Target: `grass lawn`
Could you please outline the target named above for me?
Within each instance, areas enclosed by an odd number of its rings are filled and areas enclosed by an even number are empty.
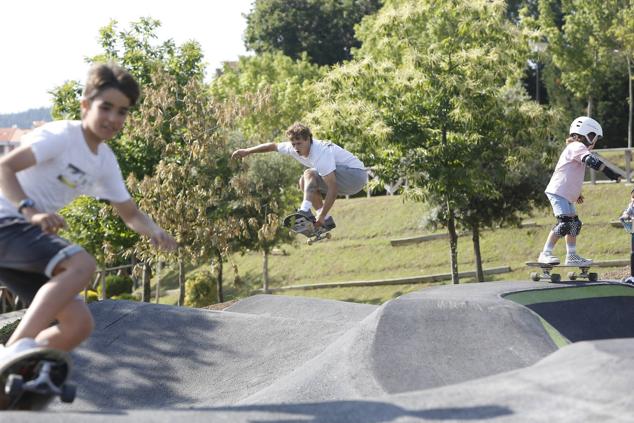
[[[426,213],[425,205],[405,201],[400,195],[368,198],[338,199],[332,213],[337,223],[332,239],[308,246],[303,237],[298,237],[296,242],[280,246],[276,254],[269,256],[270,287],[333,282],[389,279],[403,277],[450,273],[448,239],[442,239],[396,247],[392,247],[389,240],[416,236],[431,233],[421,225]],[[585,204],[578,205],[578,213],[584,224],[578,243],[578,253],[596,260],[629,259],[630,237],[622,229],[611,227],[610,222],[616,220],[627,204],[632,185],[620,184],[584,185]],[[503,228],[485,231],[480,238],[484,269],[510,265],[512,272],[488,277],[487,281],[508,280],[528,280],[530,272],[523,262],[536,259],[555,220],[549,208],[526,214],[525,220],[535,222],[538,226],[521,228]],[[256,293],[262,286],[262,255],[258,251],[242,255],[233,255],[225,266],[225,301]],[[282,295],[298,295],[379,304],[403,294],[427,287],[429,283],[408,285],[315,289],[283,291]],[[459,237],[458,256],[460,272],[475,270],[471,236]],[[177,288],[175,271],[167,269],[165,278],[161,283],[162,290]],[[241,283],[238,287],[234,286],[232,264],[236,265]],[[560,241],[554,252],[563,259],[565,245]],[[593,268],[600,276],[613,268]],[[462,278],[461,283],[473,283],[475,278]],[[175,295],[164,302],[175,301]]]

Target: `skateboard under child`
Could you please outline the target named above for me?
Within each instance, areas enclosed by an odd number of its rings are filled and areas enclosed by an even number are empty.
[[[66,382],[71,370],[71,362],[69,357],[65,352],[47,348],[37,348],[22,352],[0,366],[0,410],[43,410],[58,395],[62,402],[70,403],[74,401],[77,387]]]
[[[324,227],[315,228],[314,224],[315,223],[298,213],[294,213],[284,217],[283,225],[296,233],[301,234],[307,237],[307,244],[311,245],[316,242],[326,239],[330,239],[331,235],[328,230],[323,228]]]
[[[583,266],[579,265],[551,264],[536,262],[526,262],[527,267],[539,267],[541,272],[531,272],[530,276],[533,281],[546,280],[555,283],[561,282],[561,274],[552,272],[554,268],[568,268],[579,269],[579,273],[570,270],[567,274],[568,280],[574,281],[580,278],[586,279],[590,282],[596,282],[598,279],[598,274],[593,272],[589,272],[591,265]]]

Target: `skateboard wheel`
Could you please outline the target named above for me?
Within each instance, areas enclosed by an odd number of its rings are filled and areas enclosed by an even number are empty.
[[[573,281],[577,279],[577,276],[575,272],[568,272],[567,276],[568,276],[569,279]]]
[[[330,239],[331,239],[331,234],[332,233],[328,232],[325,234],[325,238]]]
[[[551,274],[551,282],[556,283],[557,283],[561,282],[561,275],[559,274]]]
[[[307,243],[309,246],[313,244],[313,241],[309,239],[308,241],[307,239]]]
[[[588,274],[588,279],[590,282],[594,282],[598,281],[598,274],[594,272],[592,272]]]
[[[61,393],[60,398],[62,402],[67,403],[71,403],[74,401],[76,394],[76,386],[71,384],[64,384],[61,389]]]
[[[531,272],[530,274],[530,278],[534,281],[539,281],[540,279],[540,275],[536,272]]]
[[[24,384],[23,378],[19,375],[11,374],[7,379],[5,386],[5,394],[9,396],[18,396],[22,393]]]

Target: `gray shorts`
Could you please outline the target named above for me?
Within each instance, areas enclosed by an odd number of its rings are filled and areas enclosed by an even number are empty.
[[[337,166],[335,172],[338,194],[345,195],[354,195],[363,189],[367,183],[367,169],[352,168],[345,166]],[[327,185],[321,176],[318,175],[318,188],[321,193],[325,195],[328,189]]]
[[[20,218],[5,218],[0,220],[0,284],[5,286],[20,298],[24,302],[28,304],[32,301],[38,290],[50,279],[55,268],[61,261],[83,250],[80,246],[72,244],[65,240],[55,235],[44,233],[39,226],[33,225]]]

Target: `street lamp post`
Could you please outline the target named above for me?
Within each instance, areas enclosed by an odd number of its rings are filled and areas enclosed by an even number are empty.
[[[536,55],[535,65],[536,69],[536,76],[535,95],[536,101],[539,105],[541,103],[540,88],[540,79],[539,72],[540,62],[539,58],[540,54],[546,50],[548,44],[543,41],[530,41],[529,43],[532,51],[537,54]]]

